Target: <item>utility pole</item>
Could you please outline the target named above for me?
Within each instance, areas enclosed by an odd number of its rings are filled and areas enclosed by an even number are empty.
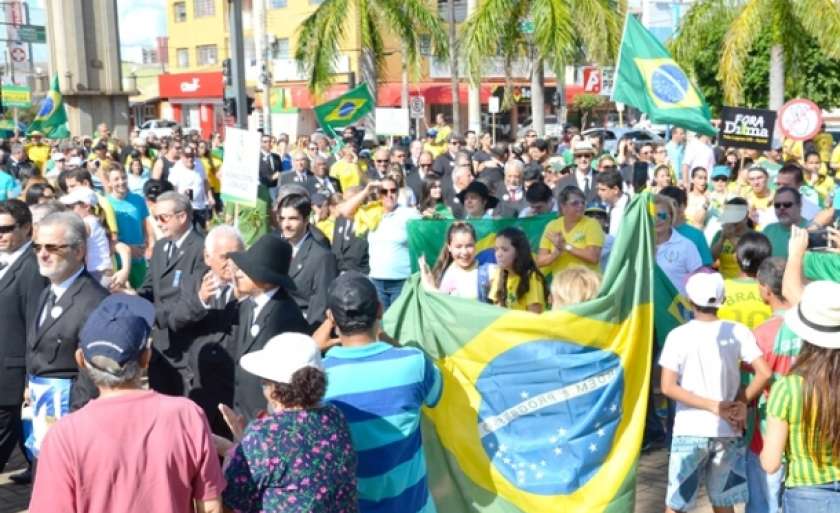
[[[471,79],[468,83],[468,129],[473,131],[479,136],[481,132],[481,115],[480,92],[480,77],[479,83],[474,85]],[[467,16],[469,18],[473,14],[477,7],[478,0],[467,0]]]
[[[271,117],[270,94],[270,87],[272,80],[270,70],[271,49],[268,43],[268,37],[266,25],[266,11],[265,0],[253,0],[254,25],[253,36],[256,55],[260,63],[260,67],[259,82],[262,88],[262,126],[264,134],[271,134]]]
[[[449,41],[451,84],[452,106],[452,129],[454,133],[461,135],[460,112],[459,79],[458,66],[458,48],[457,44],[454,0],[448,0]]]
[[[230,97],[235,100],[236,110],[236,121],[234,125],[238,128],[247,129],[247,99],[245,87],[244,42],[242,20],[242,0],[228,0],[229,14],[231,65],[232,84]]]

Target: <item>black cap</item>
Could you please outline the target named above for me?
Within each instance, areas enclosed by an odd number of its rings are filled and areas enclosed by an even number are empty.
[[[465,201],[465,198],[468,193],[473,193],[478,194],[484,198],[486,203],[485,209],[490,209],[495,208],[498,204],[498,199],[490,194],[488,187],[480,181],[475,180],[469,184],[466,188],[459,192],[457,196],[462,205]]]
[[[232,252],[227,255],[251,280],[282,286],[287,290],[295,290],[295,283],[288,275],[292,254],[292,247],[287,241],[272,233],[264,235],[250,248],[246,251]]]
[[[335,279],[329,289],[327,301],[327,307],[331,312],[339,328],[343,331],[358,331],[370,328],[377,319],[380,303],[375,287],[368,277],[356,271],[348,271]]]

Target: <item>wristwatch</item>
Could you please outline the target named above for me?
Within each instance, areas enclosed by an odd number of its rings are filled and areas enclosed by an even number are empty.
[[[569,252],[570,251],[574,248],[573,247],[571,244],[567,243],[566,243],[564,247],[565,251]]]

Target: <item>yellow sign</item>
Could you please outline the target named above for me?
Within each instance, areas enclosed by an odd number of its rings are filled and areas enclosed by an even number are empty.
[[[0,96],[0,101],[2,101],[2,105],[7,108],[27,108],[31,107],[31,91],[27,86],[4,85],[2,87],[2,93]]]

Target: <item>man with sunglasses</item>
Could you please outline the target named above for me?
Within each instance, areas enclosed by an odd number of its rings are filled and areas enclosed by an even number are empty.
[[[422,150],[417,160],[417,167],[412,166],[412,172],[406,173],[405,178],[406,185],[414,192],[416,198],[421,199],[423,196],[423,186],[426,179],[433,174],[432,169],[434,158],[430,152]]]
[[[33,318],[41,293],[49,281],[39,274],[36,257],[31,248],[32,222],[30,211],[21,200],[10,199],[0,202],[0,323],[4,335],[0,344],[0,359],[4,364],[0,369],[0,472],[2,472],[16,444],[22,441],[20,414],[26,380],[25,361],[24,357],[28,330],[32,328],[26,320]]]
[[[36,456],[50,423],[85,404],[97,395],[96,387],[84,373],[80,373],[75,357],[81,329],[90,314],[109,293],[85,270],[86,242],[87,232],[83,220],[73,212],[57,212],[40,221],[31,245],[37,258],[40,274],[49,280],[49,286],[41,293],[27,332],[27,348],[26,365],[29,378],[29,399],[33,406],[33,432],[26,444]]]
[[[309,194],[313,194],[317,191],[316,182],[310,170],[311,161],[306,152],[299,150],[293,153],[293,166],[291,171],[287,171],[280,174],[279,183],[280,187],[289,184],[295,183],[305,187]]]
[[[186,320],[174,318],[172,313],[180,302],[185,301],[184,295],[197,290],[196,283],[201,281],[208,268],[203,259],[204,238],[192,226],[192,205],[188,197],[171,190],[160,195],[152,208],[155,222],[163,236],[154,245],[148,270],[143,285],[137,290],[137,294],[152,302],[155,307],[155,323],[152,331],[153,353],[149,368],[149,384],[152,389],[170,395],[187,395],[190,391],[193,377],[188,365],[188,354],[197,334]]]
[[[367,179],[370,181],[379,181],[385,179],[388,174],[388,168],[391,162],[391,151],[384,147],[379,147],[373,154],[373,167],[368,169],[367,174]]]
[[[448,140],[447,151],[436,158],[433,164],[433,171],[440,176],[445,177],[450,175],[454,168],[456,157],[459,152],[464,146],[464,140],[460,137],[454,134],[451,134]]]
[[[272,139],[271,135],[264,134],[261,138],[260,151],[259,177],[261,185],[271,189],[277,186],[278,180],[283,169],[283,164],[280,156],[272,151]]]
[[[594,155],[594,147],[587,141],[581,141],[576,143],[573,149],[573,154],[575,162],[575,168],[573,172],[558,181],[555,189],[559,194],[566,188],[571,186],[576,187],[584,193],[584,205],[596,199],[597,199],[597,187],[595,183],[592,167],[592,159]]]
[[[808,221],[801,216],[802,198],[798,190],[787,186],[777,188],[773,201],[774,212],[778,222],[767,225],[762,232],[770,240],[772,249],[772,256],[786,258],[788,257],[788,246],[791,235],[791,226],[803,228],[808,225]]]

